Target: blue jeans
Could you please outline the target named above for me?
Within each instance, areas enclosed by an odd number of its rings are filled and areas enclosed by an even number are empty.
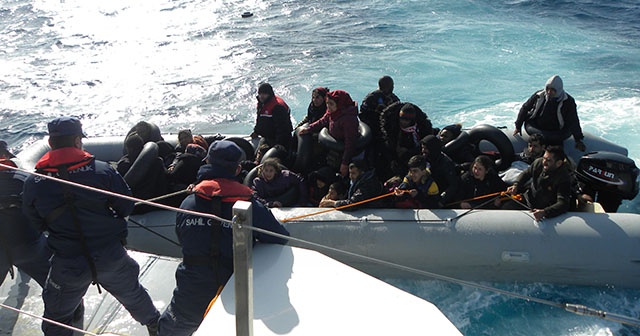
[[[182,263],[180,263],[176,271],[176,285],[171,302],[160,318],[158,332],[158,336],[172,336],[191,335],[200,325],[207,307],[217,292],[220,286],[224,286],[231,276],[232,272],[228,267],[219,267],[215,268],[208,266],[187,266]]]
[[[98,281],[103,288],[110,293],[124,306],[134,319],[144,325],[152,324],[158,320],[159,314],[146,290],[139,282],[139,266],[136,261],[129,257],[122,245],[118,242],[100,250],[92,252],[92,257],[96,267]],[[43,294],[43,298],[45,305],[44,317],[69,325],[72,321],[74,311],[78,306],[92,281],[92,276],[88,262],[84,256],[62,258],[54,255],[51,262],[51,268]],[[71,330],[48,323],[43,321],[42,328],[46,336],[55,335],[73,335]]]

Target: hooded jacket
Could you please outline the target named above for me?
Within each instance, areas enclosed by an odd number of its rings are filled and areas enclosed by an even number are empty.
[[[128,235],[126,218],[132,211],[135,205],[132,201],[87,190],[64,185],[59,182],[31,175],[25,182],[23,196],[23,211],[38,230],[49,230],[48,245],[58,255],[72,257],[83,255],[80,233],[76,227],[74,216],[68,208],[69,204],[65,199],[65,190],[73,199],[73,204],[78,221],[82,227],[82,233],[90,250],[105,247],[111,244],[120,244]],[[58,167],[62,165],[68,166],[67,170],[70,181],[124,195],[131,196],[131,191],[124,180],[108,163],[97,160],[90,154],[80,149],[69,147],[49,151],[36,163],[36,171],[59,178]],[[59,209],[63,210],[57,217],[52,214]]]
[[[458,171],[454,162],[445,154],[441,152],[442,145],[439,139],[432,135],[430,135],[421,140],[422,144],[426,146],[429,152],[427,156],[427,160],[430,164],[430,170],[434,179],[438,186],[441,193],[441,200],[444,205],[452,202],[456,196],[460,181],[460,177],[457,172]]]
[[[336,111],[332,112],[327,111],[323,117],[309,126],[311,132],[316,132],[324,127],[328,127],[330,135],[337,140],[344,142],[344,149],[341,161],[342,164],[349,164],[356,154],[356,142],[360,135],[358,130],[359,126],[359,121],[357,115],[357,103],[353,101],[347,92],[341,90],[337,90],[329,93],[327,98],[335,101],[337,105]]]
[[[564,91],[562,79],[558,76],[554,74],[546,83],[546,87],[551,87],[555,89],[556,95],[552,97],[548,97],[544,89],[536,92],[523,104],[519,112],[515,125],[516,129],[520,130],[525,122],[529,122],[537,128],[543,131],[567,131],[571,133],[576,141],[581,140],[584,138],[577,113],[575,99]]]

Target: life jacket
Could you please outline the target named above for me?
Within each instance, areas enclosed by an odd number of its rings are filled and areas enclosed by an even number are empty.
[[[290,110],[288,106],[281,97],[277,96],[273,96],[273,98],[269,100],[260,108],[259,109],[258,113],[259,117],[267,117],[271,118],[272,116],[273,110],[276,106],[277,105],[283,105],[288,112]]]
[[[232,203],[238,201],[250,201],[252,194],[252,190],[248,187],[236,181],[219,177],[218,179],[205,180],[199,183],[194,187],[193,192],[196,196],[211,201],[211,212],[219,217],[222,213],[221,208],[223,203]],[[222,237],[222,225],[216,221],[219,225],[211,224],[211,235],[210,239],[211,243],[208,256],[196,255],[183,255],[183,264],[194,266],[209,266],[218,267],[221,263],[219,250]]]
[[[228,179],[221,178],[219,179],[215,179],[205,180],[201,182],[194,187],[193,191],[197,196],[208,200],[212,200],[219,197],[221,201],[227,203],[232,203],[238,201],[250,201],[252,194],[252,190],[248,187],[236,181]]]
[[[50,173],[57,173],[60,167],[65,166],[68,173],[69,172],[90,164],[95,158],[93,155],[83,150],[73,147],[65,147],[47,152],[35,165],[36,171]]]
[[[11,168],[5,167],[6,166],[16,167],[17,169],[17,166],[12,160],[5,158],[1,159],[0,160],[0,164],[5,165],[5,166],[0,166],[0,171],[3,171],[12,170]]]

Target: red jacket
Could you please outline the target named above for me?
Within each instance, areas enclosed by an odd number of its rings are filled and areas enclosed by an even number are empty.
[[[267,143],[272,146],[276,144],[282,145],[288,149],[290,144],[293,127],[291,122],[290,113],[290,109],[283,99],[278,96],[274,96],[263,104],[258,101],[256,122],[254,128],[254,132],[267,140]]]

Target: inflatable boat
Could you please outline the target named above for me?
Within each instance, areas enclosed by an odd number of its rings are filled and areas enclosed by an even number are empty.
[[[405,277],[415,275],[408,268],[471,281],[536,282],[577,285],[640,288],[640,214],[605,213],[592,206],[585,212],[570,212],[558,217],[536,222],[528,211],[502,210],[425,209],[419,210],[395,209],[363,209],[352,211],[334,211],[316,214],[321,209],[304,207],[272,209],[275,216],[285,223],[292,236],[299,239],[291,244],[317,250],[377,277]],[[572,138],[565,141],[567,156],[577,164],[578,172],[598,189],[621,198],[632,199],[638,192],[638,170],[624,148],[590,134],[585,134],[586,153],[576,151]],[[175,213],[166,209],[130,216],[128,247],[134,250],[175,257],[181,256],[174,229]],[[527,136],[513,136],[511,131],[482,125],[468,134],[481,150],[514,153],[522,151],[526,145]],[[101,160],[115,162],[122,156],[124,137],[102,137],[84,139],[84,148]],[[18,165],[31,170],[37,161],[49,148],[45,140],[18,154]],[[231,135],[250,156],[255,140]],[[383,260],[383,264],[359,258],[358,255]],[[163,135],[168,142],[175,144],[177,135]],[[389,267],[397,263],[405,268]],[[310,247],[304,241],[316,244]]]

